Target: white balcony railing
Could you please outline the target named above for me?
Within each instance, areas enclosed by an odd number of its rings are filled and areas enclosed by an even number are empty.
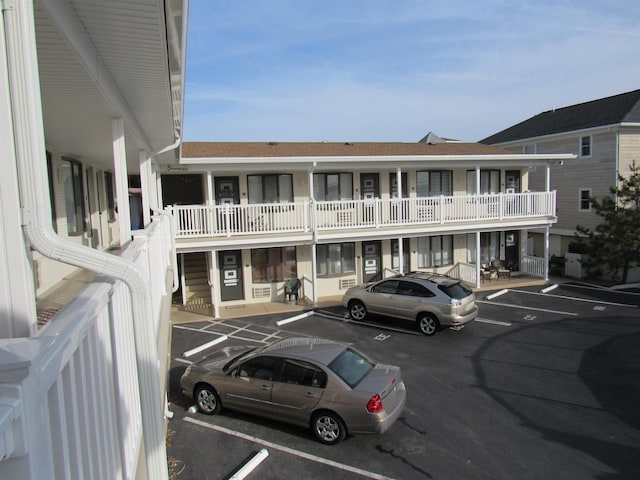
[[[167,207],[174,217],[177,238],[202,237],[215,237],[240,235],[350,229],[367,229],[383,227],[512,220],[555,216],[556,194],[552,192],[531,192],[515,194],[501,194],[427,197],[423,198],[354,200],[282,203],[276,204],[245,204],[214,206],[204,206],[196,205]]]
[[[520,264],[520,270],[521,272],[529,275],[538,277],[545,278],[547,272],[545,268],[545,259],[541,257],[528,256],[524,256]]]
[[[160,324],[162,304],[167,299],[165,281],[170,259],[170,219],[163,215],[143,231],[135,232],[135,239],[120,255],[149,273],[153,317],[134,329],[130,291],[123,282],[100,276],[90,284],[33,337],[0,340],[0,478],[134,478],[142,455],[148,455],[151,449],[165,448],[162,444],[143,447],[143,413],[146,407],[141,399],[139,369],[150,367],[139,364],[134,339],[138,330],[156,338],[163,337],[161,330],[169,328],[168,322]]]

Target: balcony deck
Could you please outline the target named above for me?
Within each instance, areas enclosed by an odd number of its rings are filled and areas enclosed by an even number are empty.
[[[343,238],[357,236],[361,238],[389,238],[400,235],[411,235],[411,231],[424,232],[426,228],[435,233],[442,231],[463,231],[473,228],[500,228],[541,227],[555,222],[555,191],[549,192],[530,192],[515,194],[465,195],[399,199],[391,198],[383,199],[318,202],[309,201],[272,204],[244,204],[208,206],[198,205],[167,207],[174,218],[178,248],[203,244],[255,244],[255,240],[266,241],[287,238],[291,241],[305,243],[315,240]]]

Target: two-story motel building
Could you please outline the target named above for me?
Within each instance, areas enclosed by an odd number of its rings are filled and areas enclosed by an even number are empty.
[[[215,316],[221,307],[242,303],[283,301],[284,282],[293,276],[302,280],[302,296],[312,305],[321,297],[342,295],[348,287],[400,271],[424,270],[450,274],[478,287],[482,280],[482,267],[497,258],[510,265],[511,273],[548,278],[548,228],[556,221],[554,192],[549,189],[549,166],[571,159],[572,155],[525,155],[475,143],[442,140],[434,135],[434,143],[340,143],[324,142],[302,143],[184,143],[179,168],[169,166],[162,176],[163,205],[175,216],[176,250],[180,256],[183,303],[196,296],[199,303],[212,303]],[[545,191],[529,191],[529,172],[533,167],[548,172]],[[206,292],[189,289],[190,275],[207,278]],[[544,242],[533,242],[531,232],[543,233]]]

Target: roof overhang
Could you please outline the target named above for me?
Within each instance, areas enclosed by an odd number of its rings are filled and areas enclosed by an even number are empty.
[[[160,163],[177,163],[179,154],[178,142],[182,134],[185,53],[188,0],[129,0],[122,2],[75,0],[34,0],[39,72],[46,146],[60,154],[109,168],[113,163],[112,119],[124,119],[128,167],[130,172],[138,172],[140,153],[144,149]]]
[[[527,144],[533,144],[537,142],[558,140],[565,138],[576,137],[576,135],[587,136],[601,133],[616,132],[623,128],[640,128],[640,123],[626,122],[618,123],[587,128],[582,129],[556,133],[527,138],[513,140],[492,144],[491,145],[499,147],[507,148],[511,146],[517,146]]]
[[[309,157],[305,156],[285,157],[214,157],[182,158],[179,167],[169,167],[164,171],[171,172],[198,172],[207,171],[226,172],[250,169],[254,171],[309,170],[318,171],[339,169],[344,170],[352,169],[365,170],[369,168],[373,169],[418,168],[424,165],[456,168],[503,168],[524,167],[555,164],[560,164],[566,160],[573,160],[577,156],[573,154],[506,154],[504,155],[437,155],[405,156],[401,155],[373,156],[337,156]]]

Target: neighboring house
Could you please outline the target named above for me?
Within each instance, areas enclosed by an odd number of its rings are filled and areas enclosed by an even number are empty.
[[[567,154],[523,155],[479,144],[448,141],[432,135],[428,141],[413,143],[184,143],[180,170],[169,167],[162,171],[163,199],[175,218],[176,250],[181,255],[183,302],[195,296],[200,304],[212,303],[216,316],[222,306],[284,300],[284,282],[293,276],[302,279],[302,295],[314,305],[320,297],[342,295],[350,286],[401,271],[423,270],[447,273],[479,287],[485,266],[493,260],[505,260],[516,273],[547,278],[547,250],[535,250],[529,240],[530,232],[548,229],[556,220],[555,192],[548,188],[530,193],[529,173],[532,168],[547,172],[552,164],[576,158]],[[190,290],[190,277],[202,278],[203,289]]]
[[[601,198],[610,195],[609,187],[618,183],[618,174],[625,176],[630,173],[629,166],[635,161],[640,162],[640,89],[630,92],[544,112],[484,139],[480,143],[497,146],[519,153],[538,154],[575,153],[579,161],[552,166],[551,188],[557,191],[558,222],[551,228],[550,250],[553,255],[564,257],[570,250],[578,223],[593,229],[602,219],[591,210],[589,197]],[[545,172],[530,171],[530,190],[544,190]],[[580,276],[579,262],[568,263],[572,275]],[[545,237],[538,235],[537,242],[543,242]]]
[[[168,478],[165,442],[165,415],[170,306],[176,268],[170,217],[161,212],[156,172],[161,164],[178,164],[183,108],[186,1],[15,0],[3,3],[0,35],[0,146],[3,170],[0,181],[0,479]],[[141,182],[129,186],[128,179]]]

